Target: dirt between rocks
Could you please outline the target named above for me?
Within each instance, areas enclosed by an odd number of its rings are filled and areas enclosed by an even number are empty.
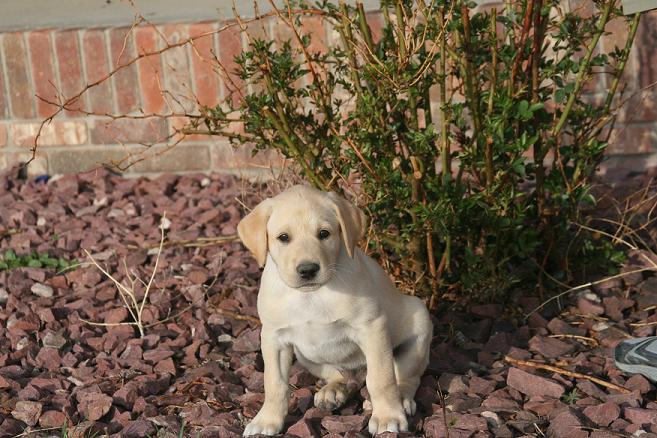
[[[170,223],[166,238],[179,243],[163,250],[155,283],[144,311],[145,335],[142,339],[134,326],[119,323],[132,321],[111,281],[88,263],[66,272],[30,267],[0,271],[0,437],[26,436],[207,437],[238,437],[263,402],[263,364],[259,349],[259,327],[255,305],[260,269],[236,239],[200,247],[198,238],[233,237],[243,209],[238,200],[254,206],[258,199],[244,190],[242,183],[230,177],[215,175],[163,175],[154,179],[127,179],[102,171],[39,182],[21,180],[15,168],[0,175],[0,253],[12,248],[18,254],[36,253],[85,262],[83,248],[120,280],[126,279],[123,265],[146,281],[155,258],[152,248],[159,242],[159,224],[164,211]],[[541,303],[532,296],[516,297],[512,311],[497,305],[472,305],[462,311],[445,312],[434,320],[436,332],[429,366],[417,394],[418,412],[410,421],[413,432],[384,436],[469,437],[657,437],[656,387],[642,376],[625,376],[614,367],[610,352],[625,337],[654,335],[657,316],[650,306],[657,304],[657,278],[640,272],[573,295],[563,309],[547,308],[524,319],[505,316],[526,314]],[[332,413],[313,408],[313,396],[319,381],[295,364],[290,377],[291,396],[285,436],[310,437],[365,437],[369,412],[362,410],[367,390],[362,388],[339,410]],[[624,387],[629,391],[620,392],[581,378],[509,363],[504,356],[549,364]],[[645,262],[634,252],[623,269],[629,271]],[[444,395],[446,410],[441,407],[439,387]],[[86,321],[120,325],[89,325]],[[144,288],[137,284],[138,299]]]

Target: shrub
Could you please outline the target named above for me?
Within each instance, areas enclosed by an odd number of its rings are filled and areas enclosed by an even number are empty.
[[[542,290],[545,274],[567,282],[590,266],[605,268],[603,261],[617,261],[617,253],[579,228],[581,204],[595,202],[589,191],[592,176],[602,160],[616,108],[620,81],[640,17],[628,18],[629,35],[625,46],[603,54],[598,45],[608,23],[622,14],[613,0],[596,1],[597,12],[588,18],[577,11],[564,12],[556,0],[508,0],[503,9],[473,12],[474,3],[435,1],[386,1],[382,2],[383,27],[377,34],[362,5],[296,2],[276,12],[277,20],[289,27],[291,39],[277,42],[249,35],[249,50],[237,57],[240,77],[250,85],[250,92],[215,108],[203,108],[194,126],[221,136],[234,121],[243,122],[243,134],[230,134],[235,144],[254,143],[257,149],[274,148],[295,162],[308,181],[318,188],[342,191],[356,200],[373,218],[368,247],[390,265],[408,291],[435,299],[441,296],[500,297],[520,283],[532,281]],[[312,34],[304,32],[304,19],[321,16],[340,36],[321,50],[311,49]],[[584,90],[603,73],[611,84],[602,99],[589,97]]]

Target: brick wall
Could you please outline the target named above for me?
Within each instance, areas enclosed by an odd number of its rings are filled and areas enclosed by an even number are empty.
[[[128,170],[132,173],[154,173],[166,171],[186,171],[267,172],[270,166],[281,166],[281,159],[271,152],[252,157],[247,147],[234,151],[225,139],[195,136],[189,137],[172,136],[184,123],[183,117],[151,118],[108,118],[102,114],[129,114],[139,117],[144,114],[192,111],[198,104],[213,105],[227,97],[227,84],[208,61],[217,56],[229,69],[233,64],[232,59],[246,43],[235,27],[227,31],[197,39],[193,47],[188,45],[141,59],[99,86],[91,89],[67,111],[57,116],[43,131],[38,156],[28,169],[31,174],[53,174],[90,170],[102,163],[114,161],[143,152],[147,145],[158,144],[149,151],[157,153],[155,158],[141,161]],[[59,91],[66,97],[74,96],[86,85],[102,78],[116,66],[135,56],[217,29],[225,23],[216,22],[162,24],[156,27],[81,29],[50,29],[0,33],[0,168],[26,159],[41,121],[53,113],[53,106],[34,96],[57,100]],[[610,166],[617,168],[637,167],[653,159],[657,148],[657,92],[650,89],[635,95],[623,111],[612,138]],[[627,69],[625,97],[657,82],[657,64],[654,60],[654,49],[657,45],[657,10],[644,16]],[[603,38],[602,48],[606,51],[624,43],[625,34],[619,22],[608,26],[611,33]],[[317,18],[305,22],[306,28],[323,39],[330,37],[329,29]],[[285,28],[278,28],[272,20],[256,27],[272,38],[286,38]],[[589,92],[593,98],[609,85],[605,76],[601,75]],[[591,1],[571,0],[573,8],[587,7]],[[167,147],[175,141],[181,141],[175,148]],[[380,22],[380,17],[371,15],[373,21]]]
[[[183,172],[216,170],[236,173],[268,171],[271,165],[281,166],[281,159],[273,153],[259,154],[253,158],[248,148],[233,149],[225,139],[202,136],[178,136],[174,133],[186,123],[182,116],[148,117],[143,115],[192,112],[200,104],[211,106],[221,101],[227,95],[225,83],[209,62],[215,55],[231,61],[245,43],[237,30],[206,36],[195,40],[194,47],[188,45],[144,58],[117,73],[112,79],[90,89],[68,110],[58,115],[44,129],[40,137],[37,158],[30,164],[29,171],[33,175],[77,172],[93,169],[104,163],[116,163],[132,154],[138,156],[151,146],[146,155],[154,157],[139,162],[128,169],[129,173]],[[30,149],[42,121],[57,108],[34,95],[57,101],[58,92],[66,98],[74,96],[87,85],[102,79],[114,68],[141,53],[149,53],[196,35],[210,33],[223,24],[214,22],[165,24],[155,27],[59,30],[55,29],[0,33],[0,65],[5,69],[0,76],[0,169],[31,156]],[[105,115],[127,114],[136,117],[114,119]],[[318,31],[325,32],[320,22]]]

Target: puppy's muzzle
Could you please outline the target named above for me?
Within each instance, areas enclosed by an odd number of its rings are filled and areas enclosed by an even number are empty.
[[[319,264],[312,262],[302,262],[297,266],[296,270],[300,277],[304,280],[312,280],[317,274],[320,268]]]

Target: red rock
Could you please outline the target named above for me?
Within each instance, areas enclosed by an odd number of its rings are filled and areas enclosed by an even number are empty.
[[[454,428],[450,423],[450,420],[448,416],[448,428],[445,427],[444,417],[440,413],[439,415],[435,415],[428,418],[424,421],[424,436],[427,438],[445,438],[449,436],[449,438],[470,438],[474,436],[475,431]],[[452,414],[452,416],[460,414]]]
[[[469,391],[479,395],[487,396],[495,390],[496,386],[496,382],[491,380],[487,380],[476,376],[471,376],[469,383]]]
[[[572,408],[568,408],[563,411],[553,418],[548,429],[548,436],[558,437],[579,438],[584,438],[588,437],[588,432],[583,428],[584,426],[581,420]]]
[[[176,375],[176,368],[174,362],[170,357],[166,359],[161,361],[156,364],[153,369],[155,373],[162,374],[167,374]]]
[[[529,342],[529,350],[540,354],[546,358],[560,358],[574,351],[575,347],[572,345],[554,338],[545,337],[540,335],[535,335]]]
[[[188,279],[194,284],[197,285],[202,285],[208,280],[209,276],[207,272],[203,270],[196,269],[191,271],[187,274]]]
[[[249,391],[254,392],[264,392],[264,373],[257,371],[253,371],[248,375],[244,381],[245,386]]]
[[[652,410],[635,407],[626,407],[623,411],[623,417],[632,423],[637,424],[643,425],[648,424],[653,424],[657,425],[657,410]]]
[[[105,316],[104,322],[108,324],[114,324],[118,323],[123,322],[127,319],[128,315],[128,310],[124,307],[118,307],[107,312]]]
[[[615,296],[611,297],[605,297],[603,300],[603,304],[605,309],[605,313],[614,320],[619,321],[623,320],[623,311],[631,307],[636,303],[632,300]]]
[[[524,394],[532,396],[546,396],[558,398],[564,393],[564,387],[552,380],[531,374],[517,368],[513,367],[508,370],[507,381],[508,385]]]
[[[520,408],[518,402],[511,397],[505,388],[494,391],[481,403],[481,407],[494,412],[517,412]]]
[[[65,414],[58,411],[50,410],[42,413],[39,419],[39,425],[44,428],[57,428],[62,426],[66,423],[67,419]]]
[[[254,352],[260,349],[260,327],[248,330],[247,330],[239,336],[237,338],[233,345],[233,350],[237,352]]]
[[[320,420],[325,417],[331,415],[331,412],[327,410],[319,408],[313,407],[311,407],[304,413],[303,418],[313,420]]]
[[[455,413],[451,413],[447,415],[448,420],[448,424],[452,427],[459,429],[476,431],[487,430],[488,428],[488,424],[486,418],[479,415],[469,414]]]
[[[1,375],[0,376],[0,390],[16,389],[20,388],[20,384],[10,379],[6,378]]]
[[[634,408],[639,407],[642,401],[642,397],[639,391],[635,390],[629,393],[612,393],[606,396],[605,400],[611,402],[618,404],[621,408],[632,407]]]
[[[553,318],[548,324],[547,328],[554,334],[560,335],[561,334],[568,334],[582,336],[586,335],[586,330],[583,328],[577,326],[573,326],[565,322],[559,318]]]
[[[313,406],[314,400],[314,396],[311,390],[307,388],[299,388],[292,393],[292,404],[302,413],[306,412],[309,408]]]
[[[126,427],[121,431],[121,438],[141,438],[146,437],[152,435],[156,431],[155,428],[151,422],[143,419],[139,419],[132,422]]]
[[[137,397],[138,391],[137,386],[135,382],[128,382],[114,393],[112,398],[114,403],[127,409],[132,409],[134,403]]]
[[[198,359],[196,354],[202,341],[198,340],[194,340],[190,345],[182,349],[185,355],[183,359],[183,363],[188,366],[194,366],[198,365]]]
[[[453,394],[461,392],[467,392],[469,388],[468,387],[467,381],[465,376],[449,373],[442,373],[438,381],[439,388],[443,391],[448,393]]]
[[[242,436],[241,431],[236,427],[217,426],[213,429],[208,429],[207,432],[205,427],[201,432],[200,437],[203,438],[214,438],[218,437],[225,438],[241,438]]]
[[[50,371],[58,371],[61,364],[61,358],[58,349],[49,347],[42,347],[39,351],[35,359],[36,364],[41,368],[46,369]]]
[[[295,370],[293,366],[292,375],[290,376],[289,383],[295,387],[299,387],[312,386],[316,384],[317,378],[311,374],[305,369],[301,368]]]
[[[588,394],[590,396],[595,397],[601,400],[603,400],[606,398],[607,394],[595,384],[588,380],[584,380],[577,383],[577,388],[583,392],[584,394]]]
[[[147,361],[152,363],[156,363],[170,357],[174,355],[173,351],[169,350],[148,350],[143,353],[143,359]]]
[[[19,400],[25,400],[38,401],[42,397],[42,393],[38,389],[31,385],[29,385],[19,391],[17,395]]]
[[[583,412],[584,416],[585,416],[594,423],[599,426],[607,427],[620,416],[620,408],[614,403],[607,402],[600,404],[586,407]]]
[[[600,305],[589,300],[583,296],[579,296],[577,303],[577,306],[580,312],[586,315],[594,315],[596,316],[603,315],[605,311],[604,307]]]
[[[612,432],[596,430],[591,433],[590,438],[617,438],[618,434]]]
[[[639,374],[635,374],[626,381],[624,385],[627,388],[631,390],[636,390],[640,392],[638,393],[644,394],[650,391],[654,387],[643,375]]]
[[[81,396],[78,406],[78,410],[83,417],[90,421],[96,421],[108,413],[112,405],[112,399],[113,398],[101,393],[86,393]]]
[[[25,431],[25,425],[23,422],[10,418],[6,418],[0,425],[0,436],[9,438],[10,437],[14,437],[18,436]]]
[[[24,422],[29,426],[35,426],[37,423],[42,411],[42,404],[38,402],[32,401],[18,401],[13,409],[10,414],[16,419]]]
[[[287,429],[287,434],[295,436],[301,438],[319,438],[320,436],[319,432],[315,429],[309,420],[303,418]]]
[[[358,432],[364,429],[364,428],[367,423],[367,418],[363,415],[350,415],[340,416],[330,415],[323,418],[321,422],[322,427],[328,431],[334,433],[345,433],[350,431],[354,431]]]

